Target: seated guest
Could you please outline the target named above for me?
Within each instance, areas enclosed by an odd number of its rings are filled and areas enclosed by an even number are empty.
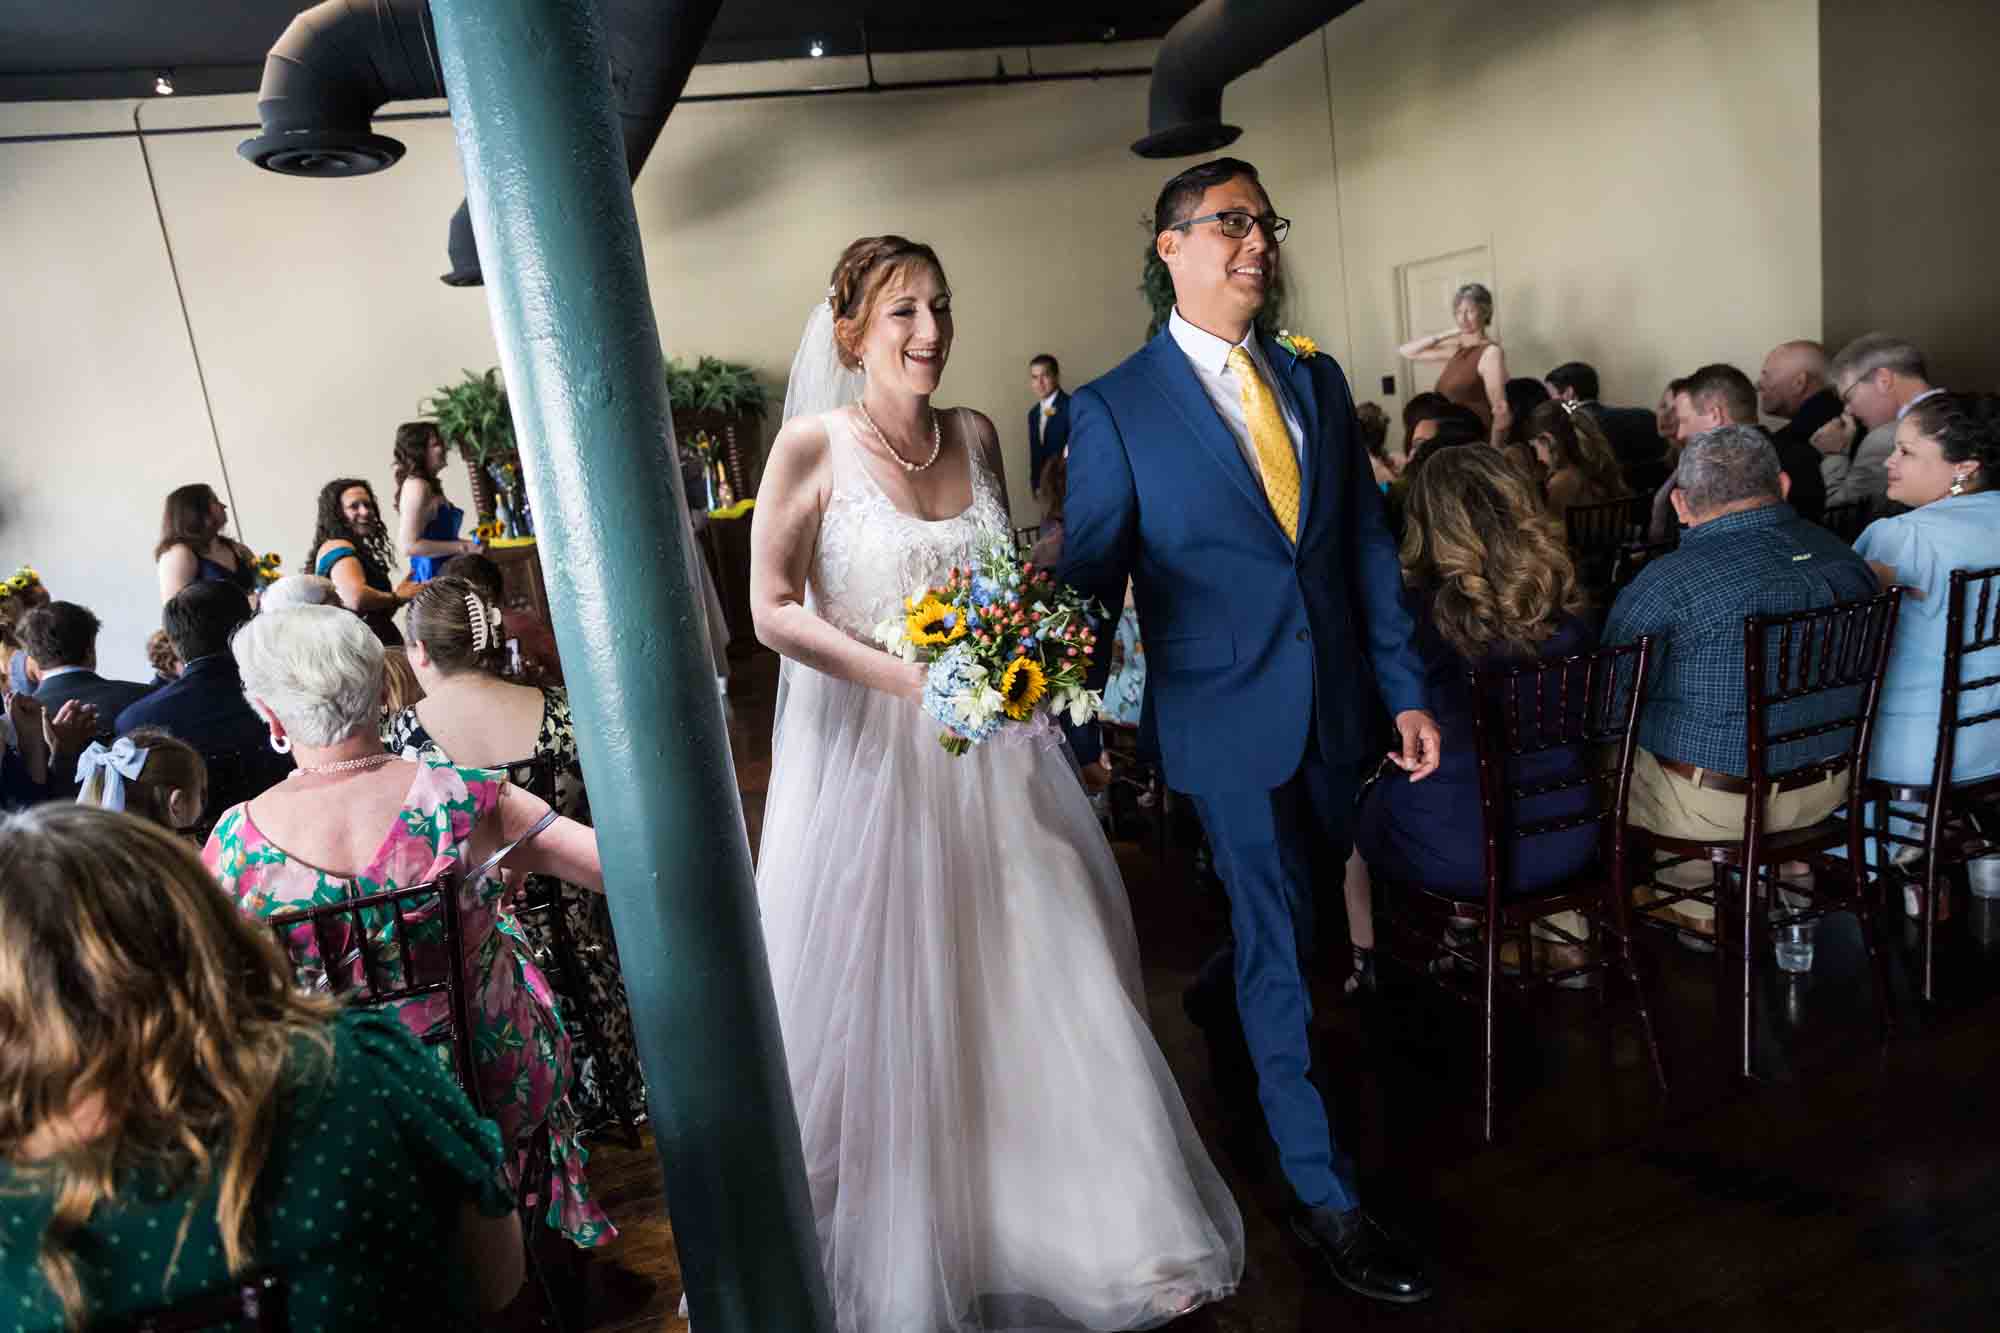
[[[1450,448],[1488,442],[1487,430],[1478,417],[1467,409],[1451,404],[1431,416],[1420,419],[1412,430],[1412,450],[1404,465],[1405,478],[1428,454]]]
[[[1560,528],[1529,481],[1490,449],[1451,449],[1426,462],[1412,477],[1401,558],[1416,627],[1415,643],[1426,665],[1426,690],[1445,741],[1437,770],[1419,783],[1393,771],[1367,788],[1360,803],[1345,889],[1356,965],[1351,990],[1372,986],[1372,878],[1477,898],[1484,892],[1483,841],[1471,833],[1480,825],[1480,791],[1468,671],[1521,661],[1589,652],[1595,637],[1581,616],[1586,604]],[[1597,854],[1598,830],[1589,826],[1521,843],[1510,869],[1510,891],[1528,893],[1576,875]],[[1514,776],[1516,781],[1557,781],[1580,774],[1587,758],[1578,748],[1528,756]],[[1590,792],[1580,788],[1523,804],[1514,813],[1524,823],[1588,810]],[[1560,923],[1573,934],[1581,933],[1579,918]]]
[[[164,629],[154,630],[148,637],[146,648],[147,656],[154,672],[152,679],[148,683],[149,689],[157,690],[180,678],[183,663],[174,650],[172,642]]]
[[[1527,377],[1517,377],[1507,381],[1505,387],[1511,425],[1503,444],[1527,445],[1526,428],[1527,419],[1534,409],[1549,401],[1551,396],[1542,381]]]
[[[258,608],[267,611],[302,605],[341,605],[340,596],[337,588],[330,579],[311,574],[296,574],[282,577],[264,589],[259,599]]]
[[[396,647],[403,642],[393,616],[404,604],[389,576],[396,558],[371,487],[363,480],[348,478],[329,482],[320,492],[314,537],[308,563],[313,573],[332,580],[342,605],[360,616],[383,645]]]
[[[1665,447],[1663,462],[1666,469],[1664,476],[1655,484],[1648,535],[1649,542],[1660,543],[1675,539],[1679,531],[1679,520],[1673,505],[1674,476],[1684,441],[1681,425],[1684,413],[1691,413],[1691,406],[1685,406],[1689,381],[1685,378],[1675,378],[1665,387],[1657,410],[1659,431]]]
[[[116,718],[115,729],[120,735],[141,727],[158,727],[192,745],[205,762],[212,778],[213,813],[260,794],[293,771],[292,759],[269,749],[267,728],[243,696],[241,674],[229,644],[233,633],[252,616],[248,600],[240,590],[227,583],[203,582],[189,585],[167,603],[162,613],[165,630],[185,664],[181,678],[125,707]]]
[[[1624,494],[1622,475],[1610,445],[1594,419],[1585,410],[1552,400],[1531,411],[1525,425],[1537,458],[1546,473],[1545,492],[1550,511],[1560,523],[1567,508],[1607,502]]]
[[[510,606],[506,596],[501,568],[483,553],[452,558],[443,568],[441,576],[462,578],[474,584],[492,602],[502,608],[503,633],[510,644],[518,645],[518,655],[531,676],[537,664],[553,669],[560,663],[553,631],[527,606]],[[711,613],[711,637],[720,619],[719,604]],[[713,578],[707,580],[707,593],[713,594]],[[706,561],[698,559],[696,563],[706,572]]]
[[[523,1282],[522,1236],[501,1178],[501,1142],[433,1055],[390,1017],[302,993],[268,931],[232,910],[187,845],[143,820],[74,805],[53,805],[0,821],[0,1051],[0,1237],[0,1290],[8,1294],[9,1323],[35,1330],[123,1327],[139,1314],[213,1295],[260,1268],[280,1272],[299,1324],[338,1333],[469,1327],[476,1311],[504,1307]]]
[[[204,861],[245,913],[259,918],[345,897],[361,897],[458,873],[458,912],[464,937],[465,983],[482,1105],[499,1124],[509,1155],[510,1180],[518,1182],[522,1153],[543,1121],[549,1123],[560,1229],[580,1245],[602,1244],[615,1234],[586,1187],[568,1095],[572,1079],[569,1037],[557,1016],[549,984],[503,910],[504,868],[547,874],[598,892],[601,878],[594,834],[576,821],[560,818],[529,839],[549,807],[537,796],[508,787],[504,774],[401,759],[382,751],[377,722],[383,691],[383,648],[377,639],[343,609],[301,606],[259,616],[240,629],[232,642],[248,697],[268,726],[271,746],[295,754],[295,777],[222,814],[204,850]],[[447,997],[438,993],[403,1002],[396,1015],[413,1033],[426,1034],[448,1018]],[[302,926],[293,948],[316,961],[317,945]]]
[[[1821,456],[1812,441],[1819,430],[1842,415],[1841,399],[1827,383],[1828,369],[1825,348],[1813,340],[1794,340],[1779,344],[1765,358],[1757,385],[1759,410],[1768,416],[1785,419],[1787,424],[1770,434],[1782,462],[1788,455],[1804,458],[1799,446],[1813,447],[1814,457]],[[1820,457],[1821,476],[1829,493],[1829,504],[1837,475],[1827,458]]]
[[[95,710],[73,699],[51,713],[28,691],[17,691],[7,697],[0,758],[0,811],[12,811],[70,793],[51,791],[50,764],[58,756],[72,760],[93,741],[97,726]]]
[[[1414,395],[1404,405],[1401,415],[1404,434],[1402,445],[1402,456],[1406,464],[1415,452],[1415,428],[1420,421],[1432,419],[1453,406],[1450,399],[1433,391],[1425,391]]]
[[[207,767],[197,750],[158,727],[138,727],[125,732],[110,747],[93,740],[78,757],[80,787],[76,802],[139,816],[174,833],[197,825],[207,804],[208,786]]]
[[[410,602],[408,664],[420,686],[420,700],[390,718],[390,749],[408,757],[506,772],[517,783],[533,774],[522,766],[537,760],[546,765],[554,784],[554,807],[564,816],[589,824],[589,803],[566,690],[513,684],[498,674],[505,661],[499,607],[473,583],[446,575],[422,587]],[[538,883],[530,876],[529,893],[537,899],[553,888],[561,902],[585,993],[561,996],[567,1006],[590,1007],[605,1048],[594,1053],[605,1065],[580,1071],[574,1100],[586,1123],[629,1122],[646,1115],[645,1094],[617,951],[603,893],[555,880]],[[523,923],[538,950],[547,951],[549,926],[539,917]]]
[[[1870,750],[1870,777],[1902,785],[1928,785],[1935,767],[1951,571],[2000,567],[2000,466],[2000,395],[1938,394],[1913,407],[1896,426],[1897,448],[1886,464],[1889,500],[1909,507],[1909,511],[1871,523],[1855,545],[1885,586],[1906,586]],[[1984,725],[1958,731],[1950,781],[1958,782],[2000,774],[2000,726]],[[1958,716],[1967,717],[2000,709],[2000,686],[1988,686],[1959,696]],[[1988,649],[1966,657],[1963,670],[1969,680],[2000,676],[2000,650]],[[1918,915],[1914,891],[1909,891],[1906,909]]]
[[[1744,618],[1810,610],[1875,595],[1877,583],[1863,560],[1826,529],[1801,517],[1784,501],[1791,482],[1761,430],[1730,424],[1696,436],[1684,446],[1671,499],[1686,532],[1677,551],[1650,562],[1615,600],[1604,630],[1604,642],[1619,644],[1654,635],[1649,692],[1641,717],[1629,799],[1630,823],[1668,836],[1719,841],[1742,837],[1745,795],[1747,701],[1744,692]],[[1852,774],[1835,774],[1808,785],[1769,793],[1765,831],[1776,832],[1816,823],[1844,803]],[[1783,767],[1833,755],[1848,743],[1844,732],[1799,742],[1773,758]],[[1712,937],[1715,923],[1709,905],[1689,902],[1670,909],[1687,928]],[[1683,886],[1711,882],[1706,865],[1662,871],[1661,878]],[[1797,705],[1781,705],[1773,728],[1793,729],[1808,721]]]
[[[1664,444],[1654,414],[1642,408],[1608,407],[1599,401],[1600,383],[1597,370],[1587,363],[1572,361],[1552,369],[1544,378],[1548,392],[1555,401],[1573,403],[1589,414],[1602,430],[1621,468],[1656,464],[1664,452]]]
[[[442,564],[451,557],[475,553],[480,549],[479,542],[457,537],[465,512],[445,497],[439,477],[449,461],[449,449],[436,423],[428,421],[399,424],[393,443],[393,475],[397,487],[396,504],[399,516],[399,545],[410,560],[410,581],[420,583],[436,577]]]
[[[1733,366],[1717,363],[1700,368],[1689,377],[1687,391],[1677,398],[1677,406],[1685,410],[1679,428],[1684,439],[1729,424],[1758,429],[1758,395],[1749,378]],[[1801,517],[1816,523],[1825,511],[1826,493],[1818,452],[1809,445],[1794,441],[1791,445],[1773,444],[1775,453],[1789,481],[1789,504]]]
[[[1887,495],[1886,463],[1896,446],[1897,425],[1913,406],[1941,390],[1931,384],[1923,351],[1906,339],[1885,333],[1869,333],[1846,345],[1834,358],[1829,372],[1846,412],[1825,424],[1811,439],[1816,449],[1823,455],[1829,503],[1865,502],[1878,507]]]
[[[105,679],[96,673],[96,644],[100,623],[90,610],[70,602],[53,602],[24,616],[20,632],[33,673],[40,682],[34,695],[48,713],[58,712],[71,701],[91,706],[97,719],[97,739],[108,741],[115,735],[114,722],[126,706],[149,693],[147,686],[136,682]],[[74,755],[57,756],[51,761],[50,782],[54,794],[66,800],[75,790]]]
[[[222,535],[229,519],[227,507],[207,484],[197,483],[178,487],[166,497],[160,538],[155,553],[161,600],[165,602],[190,583],[209,580],[231,583],[253,598],[256,591],[255,555],[245,546]]]
[[[1380,489],[1386,493],[1400,472],[1402,459],[1390,451],[1388,444],[1389,421],[1386,412],[1377,403],[1365,402],[1356,406],[1356,416],[1363,443],[1369,454],[1371,471]]]

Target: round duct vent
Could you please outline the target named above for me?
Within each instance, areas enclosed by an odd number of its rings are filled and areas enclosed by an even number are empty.
[[[406,152],[403,144],[393,139],[365,132],[309,131],[270,134],[243,141],[238,147],[239,155],[261,168],[285,175],[322,178],[352,177],[381,171],[395,164]]]

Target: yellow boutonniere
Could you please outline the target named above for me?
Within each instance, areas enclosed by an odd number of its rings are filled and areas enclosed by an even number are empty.
[[[1292,353],[1295,359],[1309,358],[1318,354],[1319,348],[1315,340],[1303,334],[1294,334],[1287,330],[1281,330],[1276,339],[1278,343]]]
[[[1055,408],[1051,405],[1042,407],[1042,415],[1045,419],[1052,418],[1055,413]]]

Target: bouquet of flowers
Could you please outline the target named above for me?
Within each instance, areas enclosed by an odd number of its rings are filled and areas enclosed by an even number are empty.
[[[282,555],[277,552],[268,552],[255,560],[253,569],[260,589],[271,585],[284,576]]]
[[[997,541],[981,552],[969,567],[954,568],[942,585],[920,589],[906,601],[905,615],[881,622],[874,633],[884,647],[908,661],[929,664],[922,708],[945,729],[938,739],[947,752],[959,756],[1012,723],[1046,727],[1049,713],[1066,714],[1074,726],[1086,724],[1101,712],[1101,696],[1086,687],[1086,676],[1103,610],[1024,559],[1007,542]]]
[[[0,589],[8,595],[20,595],[39,585],[40,581],[39,574],[31,566],[23,565],[16,573],[0,584]]]

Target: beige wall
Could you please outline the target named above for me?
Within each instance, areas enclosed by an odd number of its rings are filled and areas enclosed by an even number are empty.
[[[1230,88],[1224,110],[1297,229],[1285,252],[1294,297],[1287,321],[1345,360],[1364,399],[1395,366],[1394,266],[1472,242],[1493,245],[1503,333],[1519,368],[1536,375],[1570,355],[1598,361],[1613,399],[1647,401],[1666,374],[1718,355],[1753,364],[1771,342],[1819,328],[1816,0],[1767,0],[1745,11],[1717,0],[1516,5],[1373,0]],[[149,139],[222,444],[217,458],[135,141],[0,145],[0,288],[13,297],[0,351],[15,408],[0,419],[0,566],[33,559],[57,593],[96,606],[107,620],[106,667],[136,675],[144,635],[156,621],[150,560],[161,496],[175,483],[229,477],[246,541],[300,559],[320,483],[351,472],[388,491],[390,434],[429,388],[497,360],[480,293],[442,287],[444,227],[462,187],[447,123],[397,124],[410,153],[390,173],[331,184],[257,173],[233,153],[241,130]],[[805,316],[843,243],[861,233],[896,229],[938,244],[954,285],[960,327],[945,396],[992,414],[1011,453],[1013,494],[1025,517],[1025,359],[1053,351],[1076,386],[1135,348],[1147,317],[1137,286],[1143,216],[1172,164],[1138,160],[1126,147],[1143,130],[1145,81],[1110,80],[1029,87],[682,106],[634,192],[665,349],[748,361],[780,387]],[[0,134],[130,126],[131,104],[0,107]],[[695,92],[852,77],[839,61],[700,69]],[[205,124],[254,118],[249,97],[146,104],[148,125]],[[992,73],[991,52],[878,61],[883,79]],[[1148,62],[1144,45],[1035,51],[1037,69]],[[446,489],[470,498],[456,469]]]
[[[2000,308],[2000,267],[1993,263],[1993,240],[2000,215],[2000,105],[1992,89],[2000,58],[2000,8],[1990,0],[1932,0],[1910,9],[1856,0],[1822,0],[1821,51],[1824,199],[1826,333],[1831,347],[1877,328],[1911,337],[1926,350],[1937,383],[1984,390],[2000,386],[2000,348],[1992,334],[1993,313]]]

